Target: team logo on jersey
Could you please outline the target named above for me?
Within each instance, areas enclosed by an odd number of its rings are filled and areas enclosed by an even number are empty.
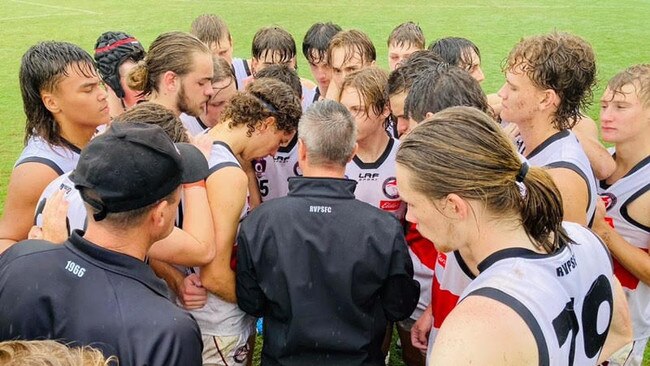
[[[446,267],[447,258],[446,254],[439,252],[438,251],[437,261],[440,266],[444,268]]]
[[[603,194],[600,197],[605,204],[606,209],[608,210],[613,206],[616,204],[617,200],[616,196],[611,193],[607,192]]]
[[[248,344],[245,344],[234,351],[233,357],[236,363],[243,363],[246,361],[250,351]]]
[[[303,174],[301,169],[297,161],[294,165],[293,170],[294,175],[297,176],[302,176]]]
[[[257,178],[261,178],[263,174],[266,170],[266,160],[264,159],[257,159],[259,160],[255,160],[253,164]]]
[[[400,198],[397,186],[397,182],[395,177],[388,177],[383,183],[382,189],[385,196],[390,199],[398,199]]]

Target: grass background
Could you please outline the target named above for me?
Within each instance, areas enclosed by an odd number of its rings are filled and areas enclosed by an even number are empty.
[[[582,36],[593,45],[597,56],[599,85],[594,92],[596,102],[602,94],[604,83],[618,71],[632,64],[650,61],[650,29],[647,22],[650,12],[650,0],[579,0],[575,1],[487,0],[449,1],[413,0],[408,2],[380,0],[277,1],[273,0],[255,1],[128,1],[110,0],[98,2],[90,0],[49,1],[0,0],[1,7],[0,18],[0,212],[4,206],[7,184],[12,167],[22,148],[24,117],[18,84],[18,71],[21,55],[33,44],[42,40],[62,40],[72,42],[91,52],[97,37],[106,30],[121,30],[136,36],[147,47],[158,34],[172,30],[188,30],[193,18],[204,13],[218,13],[229,25],[235,44],[235,56],[250,57],[250,41],[258,27],[274,24],[283,27],[295,36],[299,48],[304,33],[313,22],[332,21],[346,28],[358,28],[369,34],[377,49],[379,66],[386,68],[386,38],[395,25],[410,20],[420,23],[428,42],[447,35],[462,36],[472,40],[480,47],[486,80],[482,85],[487,93],[494,92],[504,83],[500,65],[511,48],[521,37],[556,30],[572,32]],[[302,77],[310,77],[307,62],[299,55],[299,71]],[[591,117],[598,121],[598,102],[587,111]]]

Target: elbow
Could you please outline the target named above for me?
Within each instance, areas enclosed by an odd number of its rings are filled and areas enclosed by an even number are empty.
[[[211,293],[223,300],[230,303],[236,303],[237,300],[233,285],[215,276],[204,275],[204,271],[201,271],[201,283],[203,287]]]

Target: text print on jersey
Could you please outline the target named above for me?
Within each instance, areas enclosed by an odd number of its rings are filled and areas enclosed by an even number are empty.
[[[312,213],[331,213],[332,211],[332,207],[328,206],[310,206],[309,212]]]

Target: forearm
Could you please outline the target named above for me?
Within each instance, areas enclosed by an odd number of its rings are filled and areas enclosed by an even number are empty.
[[[149,258],[149,264],[157,276],[161,278],[166,282],[168,286],[176,295],[176,296],[180,297],[180,289],[184,278],[184,274],[170,264],[154,259]]]
[[[591,166],[598,180],[604,180],[613,174],[616,168],[616,162],[606,149],[601,145],[599,141],[591,139],[581,139],[580,143],[588,158]]]
[[[202,286],[211,293],[228,302],[235,303],[237,302],[235,285],[235,273],[230,267],[230,256],[224,258],[218,254],[216,258],[208,265],[201,267],[200,275]]]
[[[604,223],[595,226],[594,230],[603,240],[608,247],[611,253],[621,265],[633,275],[646,285],[650,285],[650,255],[646,252],[636,247],[628,242],[612,228]]]

